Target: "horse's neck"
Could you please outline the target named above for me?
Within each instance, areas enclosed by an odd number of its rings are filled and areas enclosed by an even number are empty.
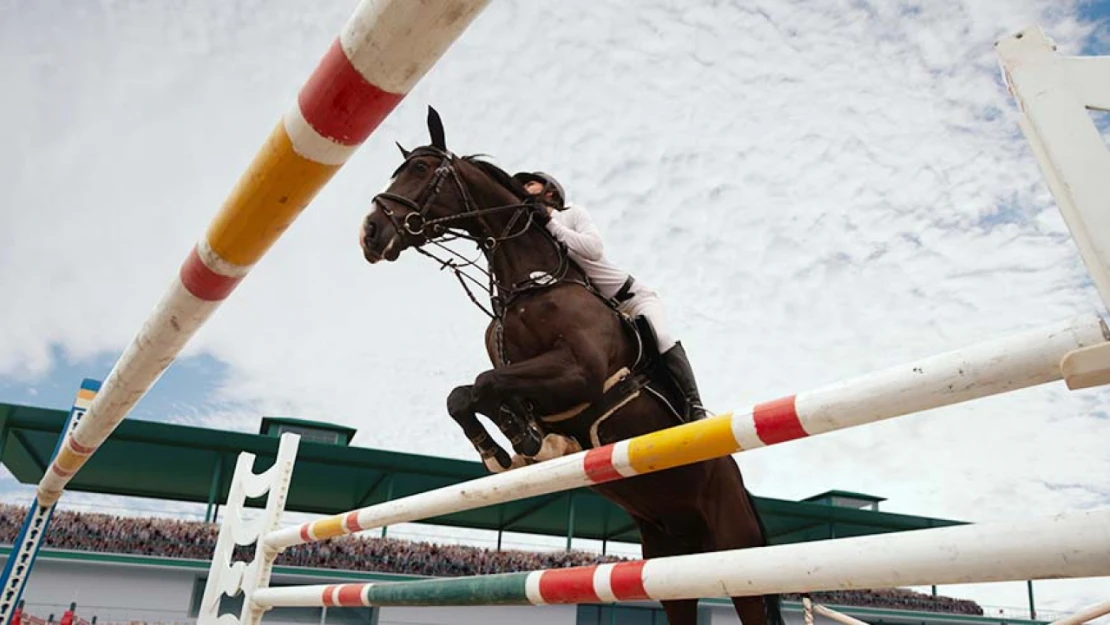
[[[540,232],[538,227],[533,224],[525,234],[499,243],[493,252],[489,254],[491,271],[502,286],[520,285],[533,277],[537,272],[550,274],[557,279],[565,266],[565,260],[560,258],[557,249],[548,236]]]
[[[513,222],[514,211],[509,210],[499,214],[495,213],[485,220],[486,225],[493,232],[484,233],[498,239],[494,251],[486,253],[490,271],[502,287],[511,287],[526,282],[537,272],[549,273],[558,278],[557,272],[566,268],[566,260],[560,258],[560,254],[550,235],[542,226],[532,225],[522,234],[521,230],[529,218],[528,212],[522,211]],[[476,192],[475,199],[480,207],[487,208],[517,204],[519,200],[507,192],[489,192],[483,195]],[[505,235],[512,238],[501,240]]]

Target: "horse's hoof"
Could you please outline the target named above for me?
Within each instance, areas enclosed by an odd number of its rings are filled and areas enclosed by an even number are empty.
[[[508,470],[509,466],[502,466],[494,457],[485,457],[483,462],[489,472],[494,474],[503,472]]]
[[[582,451],[582,448],[575,439],[565,436],[557,434],[548,434],[544,438],[539,452],[533,456],[535,461],[540,462]]]
[[[487,457],[483,459],[484,464],[491,473],[499,473],[504,472],[525,466],[534,463],[527,458],[523,457],[518,454],[514,454],[511,460],[506,456],[505,460],[503,463],[493,457]]]
[[[514,468],[513,462],[505,451],[498,446],[491,454],[482,454],[482,459],[484,464],[491,473],[499,473]]]

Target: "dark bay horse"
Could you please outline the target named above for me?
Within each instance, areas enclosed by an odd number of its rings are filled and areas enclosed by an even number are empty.
[[[664,393],[627,393],[601,411],[587,408],[605,403],[612,381],[642,361],[643,344],[618,312],[588,287],[588,280],[546,229],[535,221],[530,197],[506,172],[476,157],[458,157],[447,150],[439,116],[430,108],[428,122],[432,143],[409,151],[401,148],[404,159],[385,191],[376,196],[361,228],[360,241],[367,262],[395,261],[402,251],[449,237],[465,237],[479,244],[489,269],[494,317],[486,333],[487,351],[494,368],[480,373],[472,383],[452,390],[446,406],[491,470],[498,471],[541,458],[552,438],[572,441],[570,451],[610,443],[681,424],[678,414]],[[766,545],[765,532],[735,460],[728,456],[591,487],[627,511],[639,528],[644,559]],[[732,598],[737,614],[745,625],[781,625],[779,596]],[[671,625],[696,625],[697,600],[662,602]],[[518,458],[512,460],[478,420],[478,413],[497,425],[511,442]]]

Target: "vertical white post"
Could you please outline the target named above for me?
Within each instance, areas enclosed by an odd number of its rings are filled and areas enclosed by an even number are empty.
[[[1057,54],[1055,45],[1039,27],[1033,26],[998,41],[995,45],[1006,83],[1019,108],[1019,125],[1030,146],[1050,190],[1105,307],[1110,310],[1110,152],[1088,110],[1110,110],[1110,57],[1068,57]],[[1067,355],[1060,365],[1066,382],[1071,390],[1110,383],[1110,345],[1086,347]]]
[[[996,47],[1006,82],[1019,108],[1019,125],[1032,148],[1041,170],[1077,245],[1080,253],[1105,305],[1110,309],[1110,152],[1087,109],[1110,110],[1110,57],[1067,57],[1057,54],[1055,44],[1036,26],[997,41]]]
[[[235,625],[258,624],[265,609],[252,602],[254,590],[267,587],[278,551],[267,547],[261,537],[277,529],[285,507],[299,442],[299,435],[287,433],[281,436],[275,463],[266,471],[257,475],[252,472],[255,455],[245,452],[241,453],[236,464],[210,569],[197,619],[197,625]],[[233,596],[243,592],[244,602],[239,618],[227,614],[219,617],[219,607],[222,596]],[[243,514],[246,499],[260,498],[268,493],[267,503],[263,516],[252,521],[243,520]],[[256,543],[254,559],[248,563],[231,561],[236,545],[248,545]]]

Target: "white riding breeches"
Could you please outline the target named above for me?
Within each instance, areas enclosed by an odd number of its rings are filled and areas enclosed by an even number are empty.
[[[642,315],[647,319],[655,334],[660,355],[665,353],[675,345],[676,341],[672,336],[668,328],[665,307],[656,292],[636,281],[631,288],[632,297],[618,305],[619,310],[631,318]]]

